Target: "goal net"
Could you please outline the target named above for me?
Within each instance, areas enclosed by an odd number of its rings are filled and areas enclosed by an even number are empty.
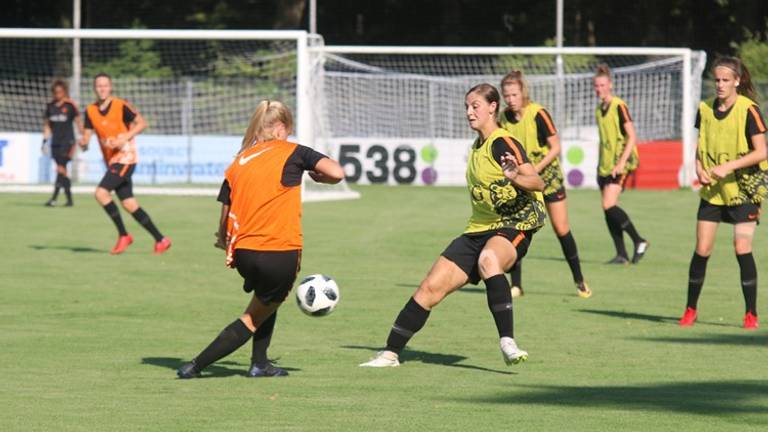
[[[316,61],[314,71],[309,45],[320,46],[322,41],[299,31],[54,30],[21,30],[3,29],[0,35],[0,133],[41,133],[45,105],[50,99],[50,87],[53,79],[64,79],[70,85],[70,96],[83,108],[95,100],[92,85],[94,75],[104,72],[112,77],[114,94],[131,102],[147,120],[149,127],[138,139],[139,161],[134,177],[136,183],[155,184],[190,183],[215,184],[223,179],[223,172],[236,153],[252,112],[259,101],[269,99],[282,101],[290,107],[295,117],[293,140],[326,153],[321,141],[314,139],[312,101],[315,96],[310,87],[314,75],[323,74]],[[74,176],[79,182],[90,183],[98,181],[105,169],[94,138],[89,152],[77,154],[74,163]],[[312,200],[351,198],[358,196],[345,184],[316,187],[307,182],[304,199]],[[34,177],[46,181],[51,171],[50,160],[41,157]],[[39,148],[39,140],[31,144]]]
[[[544,105],[553,116],[563,143],[563,163],[568,183],[573,187],[593,185],[597,151],[597,132],[594,112],[598,101],[594,94],[592,80],[596,66],[603,62],[612,68],[615,94],[627,102],[640,141],[667,145],[679,160],[674,174],[681,185],[689,185],[693,159],[695,109],[699,101],[705,54],[684,49],[581,48],[533,48],[339,47],[322,47],[324,67],[322,86],[322,139],[340,155],[350,181],[366,183],[464,184],[464,161],[469,143],[475,136],[465,120],[464,95],[471,86],[485,82],[498,86],[503,76],[514,69],[522,70],[527,78],[532,100]]]

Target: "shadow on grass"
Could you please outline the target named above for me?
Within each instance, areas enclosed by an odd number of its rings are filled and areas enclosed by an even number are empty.
[[[220,361],[209,366],[202,371],[201,378],[211,378],[216,377],[220,378],[234,376],[247,376],[248,365],[243,364],[231,361]],[[142,364],[167,368],[175,372],[181,365],[187,362],[187,360],[173,357],[146,357],[141,360]],[[291,372],[301,371],[301,369],[281,366],[281,368]],[[236,366],[237,369],[226,367],[227,366]],[[276,363],[275,359],[270,361]]]
[[[734,334],[705,335],[698,337],[658,337],[636,338],[633,340],[653,342],[659,342],[683,344],[723,345],[744,346],[759,346],[763,347],[768,346],[768,334],[757,334],[751,333],[734,335]]]
[[[544,256],[530,255],[526,255],[522,261],[524,264],[526,260],[547,261],[556,261],[567,262],[565,258],[561,256]],[[581,258],[578,260],[582,263],[599,264],[606,264],[607,260],[603,260],[585,259]]]
[[[623,311],[605,310],[583,309],[579,309],[578,312],[600,315],[616,318],[646,321],[653,322],[677,325],[679,318],[677,317],[655,315]],[[701,321],[697,321],[697,324],[728,327],[732,327],[732,325],[722,323]]]
[[[764,414],[768,412],[768,381],[724,381],[665,383],[633,386],[555,386],[521,385],[515,386],[522,391],[501,393],[478,398],[464,399],[465,402],[478,403],[519,405],[547,405],[555,407],[567,406],[592,409],[601,408],[609,408],[627,410],[667,412],[671,411],[684,413],[710,415],[737,414]]]
[[[107,253],[107,250],[91,248],[91,247],[65,246],[36,245],[30,245],[29,248],[40,251],[41,250],[64,250],[73,252],[78,253]]]
[[[413,350],[406,348],[400,355],[401,362],[418,361],[427,364],[432,364],[466,369],[508,375],[516,375],[514,372],[492,369],[479,366],[459,363],[467,359],[467,357],[459,355],[435,353]],[[380,351],[380,348],[365,346],[346,345],[340,347],[347,349],[365,350],[375,352]]]

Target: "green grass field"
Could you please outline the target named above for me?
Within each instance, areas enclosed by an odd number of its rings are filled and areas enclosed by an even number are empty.
[[[222,252],[211,247],[219,210],[213,198],[145,197],[140,202],[175,244],[166,256],[151,255],[152,239],[128,216],[125,222],[137,241],[122,257],[107,254],[115,239],[114,227],[90,196],[76,196],[76,208],[43,209],[44,195],[0,195],[0,233],[0,431],[227,430],[288,431],[521,430],[609,431],[616,430],[768,430],[768,331],[742,331],[743,304],[729,226],[723,226],[709,268],[700,306],[700,323],[686,330],[675,325],[683,310],[698,198],[691,192],[628,192],[621,202],[652,246],[641,265],[621,268],[601,264],[613,255],[596,191],[570,192],[571,222],[593,298],[578,299],[554,234],[548,226],[535,237],[524,267],[525,296],[515,306],[516,339],[531,354],[528,363],[508,368],[504,365],[482,287],[469,286],[445,299],[403,355],[402,368],[374,371],[356,367],[382,346],[393,320],[439,253],[463,228],[469,208],[464,189],[366,187],[361,200],[306,204],[304,214],[305,248],[302,274],[322,272],[336,277],[343,293],[338,310],[326,318],[306,318],[290,300],[281,310],[270,355],[292,372],[286,379],[248,379],[243,376],[249,364],[250,344],[208,369],[205,379],[176,380],[174,369],[193,356],[242,311],[248,300],[237,272],[225,269]],[[763,281],[768,275],[768,235],[762,227],[755,242],[755,256]]]

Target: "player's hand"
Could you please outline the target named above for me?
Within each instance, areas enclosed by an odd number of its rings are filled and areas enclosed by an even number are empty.
[[[615,178],[620,176],[624,174],[626,163],[622,161],[619,161],[615,166],[611,172],[611,176]]]
[[[707,185],[712,183],[712,181],[708,173],[703,169],[697,166],[696,171],[697,176],[699,181],[702,185]]]
[[[315,171],[308,171],[307,173],[314,181],[319,183],[322,182],[323,177],[322,174],[319,173]]]
[[[83,151],[87,151],[88,149],[89,142],[83,137],[79,142],[79,145],[82,150]]]
[[[220,237],[219,232],[215,232],[214,235],[216,239],[216,242],[214,243],[214,247],[224,250],[226,250],[227,246],[226,241]]]
[[[41,152],[44,156],[48,156],[49,152],[48,151],[48,144],[47,139],[44,138],[42,142],[41,148]]]
[[[513,180],[519,175],[517,162],[515,158],[511,153],[507,152],[501,156],[501,166],[504,174],[508,179]]]
[[[716,179],[722,179],[729,175],[731,171],[725,164],[721,164],[714,167],[710,170],[710,176]]]

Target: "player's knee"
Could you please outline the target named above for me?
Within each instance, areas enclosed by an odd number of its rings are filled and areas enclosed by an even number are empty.
[[[750,253],[752,252],[752,238],[740,238],[738,237],[734,239],[734,249],[736,254],[740,255]]]
[[[105,200],[110,199],[110,197],[109,193],[106,189],[99,187],[97,187],[94,194],[95,199],[100,202],[104,202]]]
[[[552,225],[554,231],[558,237],[562,237],[564,236],[570,232],[570,228],[568,223],[566,222],[561,222],[555,223],[554,220]]]
[[[480,274],[483,279],[502,273],[504,273],[498,256],[492,249],[485,249],[480,254],[478,261],[478,266]]]
[[[426,307],[430,308],[440,303],[445,296],[445,290],[437,284],[430,277],[426,277],[420,284],[416,294],[414,297],[418,297],[419,303]]]

